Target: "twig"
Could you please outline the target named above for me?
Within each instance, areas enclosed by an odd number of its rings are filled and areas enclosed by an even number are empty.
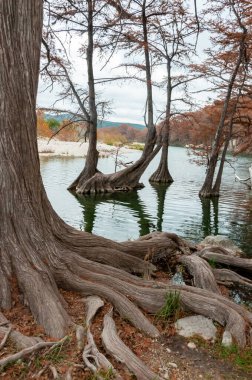
[[[61,340],[57,342],[40,342],[30,347],[24,349],[12,355],[6,357],[0,360],[0,367],[2,366],[6,366],[6,365],[14,362],[25,357],[26,356],[31,354],[36,351],[47,347],[51,347],[52,350],[55,346],[57,346],[63,343],[66,339],[66,337]]]
[[[49,366],[50,371],[51,370],[53,377],[53,379],[59,379],[59,376],[57,371],[55,367],[53,366]]]
[[[250,177],[249,177],[245,179],[241,179],[237,174],[235,174],[235,178],[236,178],[241,182],[250,180]]]

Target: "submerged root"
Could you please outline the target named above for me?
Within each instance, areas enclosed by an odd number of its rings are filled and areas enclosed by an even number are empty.
[[[117,173],[109,175],[109,174],[96,173],[95,175],[86,181],[82,181],[78,183],[75,190],[77,195],[84,194],[100,194],[104,193],[125,192],[132,191],[133,189],[140,188],[144,187],[143,184],[134,181],[130,182],[126,176],[124,179],[118,178]]]

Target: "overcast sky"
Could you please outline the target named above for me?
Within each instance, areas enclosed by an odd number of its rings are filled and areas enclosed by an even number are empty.
[[[144,111],[146,99],[146,90],[144,84],[136,81],[131,81],[117,82],[110,82],[105,85],[97,85],[96,90],[99,94],[102,100],[110,101],[112,113],[105,118],[114,121],[138,123],[144,124]],[[81,44],[81,38],[75,38],[71,40],[71,47],[69,53],[69,57],[74,67],[72,75],[74,82],[81,86],[86,87],[87,83],[86,67],[84,59],[79,57],[77,51]],[[99,61],[99,57],[95,57],[94,68],[96,78],[103,77],[109,77],[117,75],[125,75],[124,69],[114,69],[125,62],[124,54],[122,52],[115,54],[107,66],[101,71],[104,62]],[[40,79],[37,103],[38,107],[51,107],[57,98],[57,94],[61,89],[56,85],[53,90],[45,90],[46,84]],[[155,118],[159,117],[161,111],[163,111],[165,106],[165,91],[153,87],[153,94],[155,113]],[[198,44],[198,48],[201,52],[209,43],[207,34],[200,36]],[[165,70],[160,68],[154,71],[153,80],[159,81],[165,78]],[[207,94],[200,94],[195,97],[199,106],[203,105],[207,98]],[[60,108],[73,110],[73,104],[60,102],[56,106]],[[201,89],[204,84],[202,80],[194,83],[193,90]],[[201,0],[199,6],[203,3]],[[191,4],[194,2],[190,0]]]

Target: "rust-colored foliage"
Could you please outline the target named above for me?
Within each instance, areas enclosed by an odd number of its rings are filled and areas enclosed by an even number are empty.
[[[37,113],[37,133],[39,137],[48,138],[50,138],[51,137],[53,133],[44,117],[44,112],[40,110],[38,110]]]

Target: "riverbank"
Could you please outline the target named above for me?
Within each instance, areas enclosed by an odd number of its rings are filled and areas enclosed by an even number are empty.
[[[86,157],[89,143],[87,142],[83,142],[63,141],[55,139],[50,140],[43,138],[38,138],[38,147],[39,155],[44,156],[58,156],[81,157]],[[116,147],[114,146],[105,144],[101,142],[98,142],[97,147],[100,157],[108,157],[112,155],[112,154],[116,152]],[[125,154],[136,151],[134,149],[130,149],[126,147],[120,147],[120,154]]]

